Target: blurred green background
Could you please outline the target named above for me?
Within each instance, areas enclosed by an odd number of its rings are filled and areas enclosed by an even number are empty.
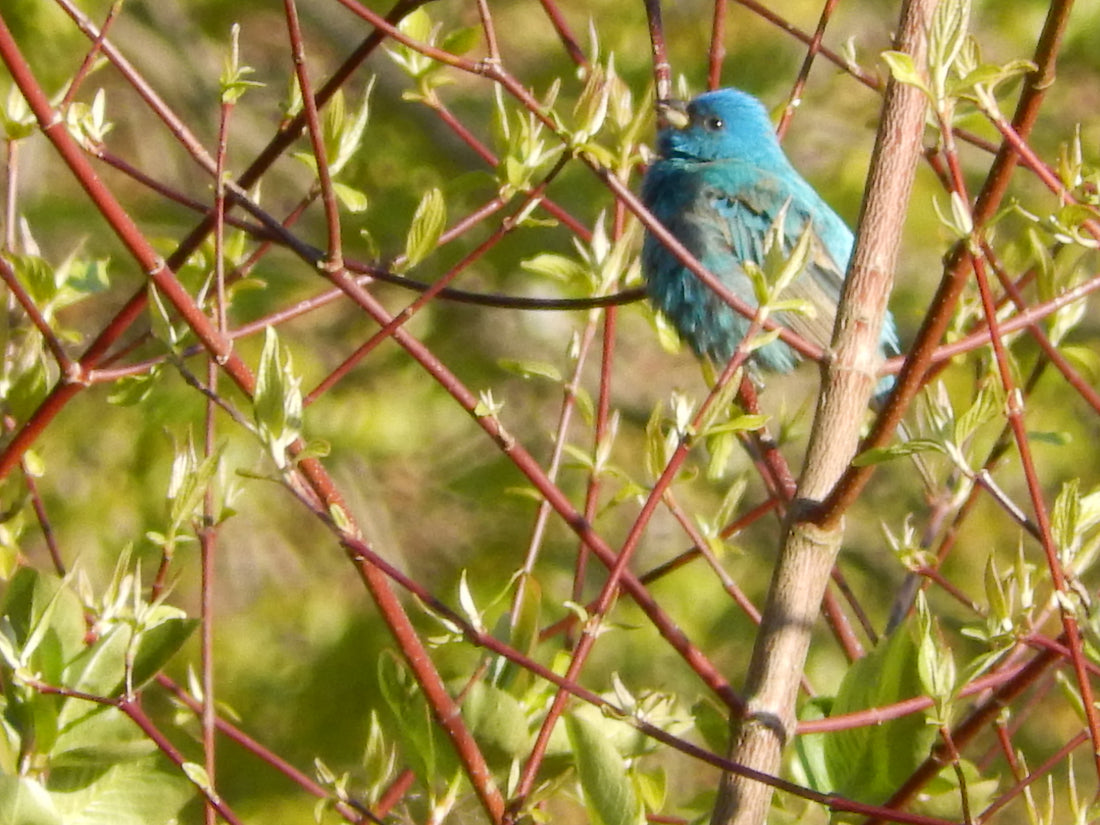
[[[327,531],[274,484],[233,474],[272,472],[258,441],[228,422],[219,428],[235,513],[219,530],[215,639],[219,698],[272,750],[307,771],[316,756],[338,771],[356,769],[364,746],[368,710],[378,705],[376,661],[392,644],[361,584]],[[504,593],[529,544],[535,507],[516,468],[423,370],[395,345],[387,342],[307,410],[304,431],[332,446],[326,462],[377,551],[448,603],[455,604],[459,575],[466,570],[478,605],[490,605],[490,627],[508,606]],[[99,385],[80,394],[35,444],[46,471],[38,481],[63,556],[95,584],[105,581],[123,545],[133,544],[148,580],[161,559],[147,532],[165,530],[166,494],[175,445],[201,432],[205,400],[168,368],[149,397],[133,407],[108,403],[115,388]],[[267,142],[282,118],[291,68],[281,8],[257,1],[129,2],[111,32],[111,40],[208,148],[216,137],[220,75],[232,23],[241,24],[241,56],[261,86],[246,93],[232,114],[227,165],[238,174]],[[345,85],[349,108],[358,106],[372,77],[371,114],[362,148],[339,178],[367,195],[367,210],[343,215],[347,257],[370,261],[367,231],[385,261],[399,253],[423,192],[441,187],[451,223],[491,200],[498,188],[491,169],[426,106],[402,98],[412,84],[381,49]],[[474,391],[492,390],[507,429],[541,461],[548,462],[562,399],[561,381],[517,376],[506,363],[538,360],[568,376],[571,344],[587,320],[584,312],[522,312],[432,301],[408,327]],[[57,265],[69,255],[109,260],[110,287],[62,313],[76,353],[144,280],[40,135],[20,143],[18,208],[43,256]],[[622,421],[611,459],[623,475],[605,478],[597,527],[615,546],[637,515],[636,499],[614,500],[623,478],[644,479],[644,425],[674,390],[701,399],[706,385],[689,353],[662,350],[646,309],[635,303],[620,310],[610,402]],[[784,142],[795,164],[849,222],[856,222],[880,101],[877,95],[819,57]],[[909,513],[919,526],[928,509],[910,466],[899,461],[882,467],[849,519],[841,569],[879,629],[905,570],[886,546],[880,525],[900,534]],[[1052,164],[1079,124],[1082,145],[1094,163],[1100,135],[1100,59],[1095,48],[1100,6],[1080,3],[1069,28],[1057,79],[1030,144]],[[213,185],[115,72],[106,66],[86,81],[78,101],[105,89],[109,150],[178,192],[209,204]],[[654,594],[695,642],[739,684],[754,636],[751,623],[724,595],[713,573],[697,562],[653,586]],[[491,2],[505,68],[538,96],[560,81],[559,111],[569,112],[584,86],[538,2]],[[626,601],[584,675],[586,683],[603,691],[613,670],[629,684],[674,693],[690,704],[703,686]],[[722,83],[748,89],[780,112],[804,57],[801,43],[734,2],[729,11]],[[1034,445],[1048,496],[1072,476],[1087,490],[1097,483],[1096,420],[1052,374],[1036,388],[1029,427],[1059,438]],[[931,205],[948,201],[926,165],[918,173],[892,305],[905,345],[925,314],[950,239]],[[643,4],[596,0],[559,6],[586,53],[610,56],[637,105],[653,82]],[[576,257],[573,234],[561,224],[519,228],[457,280],[463,289],[519,295],[580,296],[582,289],[531,273],[522,263],[543,252]],[[74,74],[89,44],[53,2],[9,0],[2,13],[41,82],[52,95]],[[360,312],[338,301],[279,327],[307,391],[376,330]],[[314,800],[240,750],[227,744],[219,755],[219,789],[245,820],[300,823]],[[1037,0],[975,2],[971,27],[988,61],[1030,57],[1048,5]],[[246,323],[323,291],[317,274],[285,252],[272,252],[251,273],[263,287],[239,294],[231,309],[231,325]],[[846,0],[828,27],[825,43],[880,76],[897,9],[874,0]],[[986,503],[968,521],[944,576],[980,602],[982,569],[991,550],[1013,558],[1020,532]],[[336,2],[300,3],[311,76],[325,79],[370,29]],[[711,4],[686,0],[666,5],[665,28],[673,70],[692,94],[705,88]],[[167,252],[196,224],[196,214],[103,167],[101,175],[145,232]],[[769,383],[762,400],[796,472],[810,419],[816,371],[811,366]],[[764,494],[747,456],[736,449],[721,478],[706,478],[702,452],[676,494],[700,519],[710,518],[735,479],[747,479],[743,511]],[[761,604],[780,526],[768,517],[732,540],[722,561],[756,604]],[[547,624],[566,615],[578,541],[553,517],[538,566]],[[493,83],[446,69],[439,96],[462,123],[493,148]],[[614,197],[582,164],[572,162],[548,189],[547,195],[588,228],[614,209]],[[313,183],[310,169],[287,155],[264,179],[259,200],[276,217],[293,207]],[[642,572],[684,551],[690,543],[669,515],[661,513],[649,528],[633,568]],[[492,218],[433,254],[410,274],[431,281],[479,244],[497,224]],[[200,584],[194,544],[182,547],[173,564],[171,601],[197,616]],[[425,7],[443,33],[477,24],[476,3],[441,0]],[[825,643],[811,661],[809,677],[827,694],[848,666],[837,648]],[[477,666],[481,651],[450,644],[436,651],[445,677],[459,679]],[[1056,200],[1026,174],[1016,174],[1012,196],[1038,215],[1056,208]],[[1042,757],[1078,723],[1058,712],[1047,727],[1022,733]],[[813,31],[821,3],[784,0],[771,10],[804,31]],[[10,540],[31,564],[50,566],[39,532],[24,515],[25,528]],[[988,356],[962,358],[944,377],[962,399]],[[938,616],[953,631],[975,617],[940,592],[932,593]],[[322,211],[315,203],[293,231],[320,248],[326,242]],[[970,191],[979,188],[990,158],[982,149],[963,146]],[[588,474],[574,462],[562,472],[562,488],[582,502]],[[1072,339],[1083,351],[1096,345],[1097,323],[1086,319]],[[589,451],[592,429],[582,415],[569,434],[570,443]],[[195,639],[171,667],[180,679],[198,660]],[[1010,495],[1027,500],[1015,465],[1000,479]],[[402,289],[377,287],[392,311],[412,300]],[[590,398],[598,392],[598,358],[592,358],[582,383]],[[712,783],[670,760],[684,788]],[[989,140],[993,129],[965,111],[959,123]],[[258,362],[260,339],[238,342],[249,364]],[[82,11],[100,21],[110,3],[85,0]],[[1024,340],[1015,351],[1022,365],[1033,362],[1035,348]],[[427,634],[439,632],[436,622],[411,608]],[[593,561],[586,598],[604,578]],[[999,230],[1009,236],[1021,225],[1009,217]],[[965,660],[968,640],[951,636]],[[181,276],[201,283],[201,266]]]

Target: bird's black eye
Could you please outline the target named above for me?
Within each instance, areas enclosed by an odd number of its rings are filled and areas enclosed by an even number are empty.
[[[713,132],[719,131],[723,128],[724,124],[723,120],[719,117],[713,115],[703,118],[703,127],[708,131]]]

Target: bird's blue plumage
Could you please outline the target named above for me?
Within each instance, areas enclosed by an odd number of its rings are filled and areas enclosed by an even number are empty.
[[[780,147],[764,106],[748,93],[729,88],[701,94],[686,107],[686,126],[662,128],[657,137],[658,156],[646,174],[642,190],[644,204],[685,247],[732,292],[748,304],[756,306],[752,285],[742,266],[746,260],[763,265],[765,236],[787,207],[782,232],[784,250],[789,252],[809,225],[812,245],[809,263],[781,297],[803,299],[817,310],[812,317],[802,313],[776,314],[776,319],[812,342],[824,347],[829,344],[836,310],[853,245],[853,233],[792,166]],[[655,237],[647,232],[642,253],[642,265],[651,301],[671,322],[696,353],[720,364],[731,358],[750,324],[696,277]],[[785,372],[793,368],[799,356],[778,339],[754,352],[754,363],[767,370]],[[893,318],[886,316],[882,332],[882,349],[891,355],[898,351]]]

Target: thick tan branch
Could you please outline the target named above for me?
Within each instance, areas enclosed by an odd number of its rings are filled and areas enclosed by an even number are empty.
[[[892,81],[888,87],[859,226],[858,239],[834,331],[833,356],[828,364],[796,502],[792,508],[770,589],[746,684],[747,713],[733,724],[730,756],[733,761],[772,775],[779,773],[783,749],[793,734],[799,683],[824,590],[843,537],[843,513],[831,513],[823,523],[819,506],[848,466],[858,447],[860,425],[875,384],[880,330],[892,281],[905,211],[920,150],[926,102],[921,91]],[[712,821],[713,825],[764,825],[772,796],[772,787],[740,777],[725,775]],[[913,56],[917,66],[924,65],[925,33],[937,0],[908,0],[903,9],[897,48]]]

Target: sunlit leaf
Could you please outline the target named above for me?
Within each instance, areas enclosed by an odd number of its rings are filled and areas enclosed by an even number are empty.
[[[276,464],[281,467],[286,463],[285,449],[300,436],[302,421],[302,401],[299,378],[294,374],[290,354],[284,350],[274,329],[269,326],[265,331],[265,338],[253,398],[253,412],[261,435],[268,444]]]
[[[825,739],[825,758],[828,774],[836,784],[835,791],[867,803],[882,802],[927,757],[935,732],[926,722],[924,712],[917,712],[877,725],[866,725],[829,733]],[[918,648],[911,621],[898,628],[872,651],[850,666],[837,693],[832,710],[834,716],[887,705],[923,694],[917,663]]]
[[[564,719],[590,820],[595,825],[642,825],[645,821],[644,809],[629,775],[623,758],[607,738],[600,726],[585,718],[569,713]]]
[[[433,188],[425,193],[416,211],[407,237],[405,254],[407,267],[413,267],[433,252],[446,225],[446,207],[441,189]]]
[[[924,79],[918,71],[911,56],[905,53],[896,51],[884,51],[881,56],[887,64],[894,78],[900,83],[923,89],[927,89]]]
[[[468,691],[462,706],[462,713],[471,732],[485,751],[488,759],[501,763],[522,757],[529,748],[531,737],[523,707],[510,693],[483,682],[476,682]]]
[[[50,794],[38,782],[31,778],[7,775],[0,775],[0,823],[7,825],[63,825],[63,819]]]

